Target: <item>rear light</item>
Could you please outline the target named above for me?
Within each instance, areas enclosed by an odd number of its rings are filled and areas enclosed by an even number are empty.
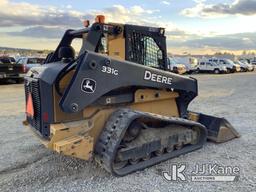
[[[27,68],[24,64],[22,67],[22,69],[23,73],[27,73]]]
[[[33,104],[32,95],[33,94],[29,93],[28,96],[26,108],[26,112],[27,116],[28,116],[33,118],[34,116],[34,108]]]

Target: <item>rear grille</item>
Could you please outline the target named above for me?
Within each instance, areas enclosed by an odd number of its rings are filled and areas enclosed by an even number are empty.
[[[33,104],[34,110],[34,117],[27,117],[27,120],[31,126],[38,130],[40,132],[42,131],[41,124],[41,106],[40,91],[39,82],[34,80],[32,81],[25,80],[25,88],[26,100],[27,102],[29,91],[32,95]]]

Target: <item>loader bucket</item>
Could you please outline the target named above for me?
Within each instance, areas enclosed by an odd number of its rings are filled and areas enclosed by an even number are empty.
[[[207,128],[208,132],[208,139],[217,143],[227,142],[228,141],[232,139],[240,137],[240,135],[228,121],[224,118],[220,118],[203,114],[198,114],[198,122],[202,124]]]

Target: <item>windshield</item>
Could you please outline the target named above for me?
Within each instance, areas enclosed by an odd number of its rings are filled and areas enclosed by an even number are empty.
[[[250,63],[246,60],[241,60],[238,62],[240,62],[247,65],[248,64]]]
[[[169,56],[170,65],[176,65],[177,63],[177,62],[174,58],[170,57]]]
[[[235,61],[235,64],[242,65],[242,66],[245,65],[246,65],[246,64],[239,61]]]
[[[189,58],[190,63],[192,67],[194,67],[198,65],[198,59],[194,58]]]
[[[235,64],[232,60],[228,59],[226,60],[228,64],[234,65]]]

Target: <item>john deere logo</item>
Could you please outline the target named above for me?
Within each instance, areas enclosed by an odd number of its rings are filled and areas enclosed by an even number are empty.
[[[85,80],[84,78],[81,86],[81,90],[86,93],[94,93],[96,89],[96,81],[92,79],[88,78],[85,78]]]

